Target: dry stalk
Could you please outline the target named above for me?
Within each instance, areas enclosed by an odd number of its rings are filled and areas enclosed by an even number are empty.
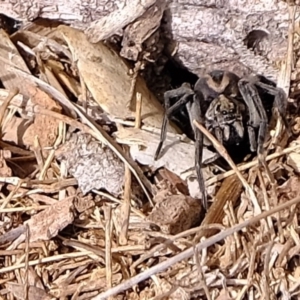
[[[125,167],[125,173],[124,196],[124,200],[121,206],[121,212],[120,216],[121,220],[121,229],[120,233],[119,240],[120,245],[126,245],[127,243],[130,213],[131,209],[131,172],[128,166],[126,164]],[[135,128],[140,128],[141,124],[141,118],[142,100],[142,96],[139,92],[136,95],[136,109]],[[136,82],[138,71],[137,69],[135,72],[136,76],[134,77]],[[129,156],[129,151],[127,153]]]
[[[141,120],[142,104],[142,95],[139,93],[137,93],[136,96],[136,110],[135,125],[134,127],[139,129],[141,126]]]
[[[126,106],[130,108],[132,103],[133,98],[136,87],[137,78],[142,65],[141,61],[137,61],[135,64],[134,69],[131,71],[133,72],[132,77],[130,89],[129,94],[129,98]]]
[[[269,267],[271,251],[274,244],[274,241],[271,241],[268,246],[267,249],[264,261],[263,279],[262,286],[263,284],[264,295],[264,299],[269,300],[270,298],[270,288],[269,290],[270,282],[270,272]]]
[[[44,166],[44,160],[41,147],[38,136],[35,136],[34,139],[33,147],[33,151],[35,155],[39,171],[40,171],[40,173]]]
[[[129,222],[131,207],[131,172],[127,165],[125,167],[125,175],[124,194],[124,198],[120,211],[121,211],[120,218],[121,228],[119,238],[119,244],[121,245],[125,245],[127,244],[128,234]]]
[[[245,228],[254,224],[267,217],[290,207],[299,203],[300,201],[300,197],[297,197],[280,205],[268,211],[266,211],[257,215],[252,218],[225,230],[199,243],[195,247],[191,247],[175,256],[170,258],[143,272],[120,284],[93,298],[93,300],[103,300],[110,296],[112,296],[122,292],[143,281],[148,279],[151,276],[158,273],[163,271],[175,264],[185,259],[189,258],[193,255],[195,250],[200,251],[205,248],[209,247],[231,235]]]
[[[111,205],[109,205],[104,207],[105,223],[105,253],[106,273],[106,282],[108,287],[111,288],[112,286],[112,255],[111,251],[112,243],[112,220],[111,216],[112,212],[112,208]]]
[[[0,213],[4,208],[5,210],[6,205],[11,201],[20,187],[23,181],[24,180],[19,180],[18,184],[15,187],[10,193],[3,201],[3,202],[0,207]]]
[[[25,250],[24,248],[25,256],[25,268],[24,285],[24,299],[30,299],[28,298],[29,288],[29,273],[28,275],[29,269],[29,257],[30,233],[28,224],[26,224],[25,227],[26,228],[25,235]]]
[[[1,132],[0,136],[2,136],[2,127],[5,114],[6,111],[9,105],[11,100],[19,93],[19,91],[18,89],[15,89],[11,90],[3,103],[0,108],[0,123],[1,127],[0,134]]]
[[[116,203],[121,204],[122,204],[122,201],[111,195],[107,193],[101,191],[93,190],[94,193],[104,197]],[[131,207],[131,211],[135,213],[135,214],[143,219],[147,218],[146,217],[140,210],[136,209],[133,207]]]
[[[46,174],[47,170],[50,166],[51,162],[52,162],[55,155],[55,149],[60,145],[63,140],[65,131],[64,128],[64,124],[63,122],[59,122],[58,131],[58,136],[53,146],[54,149],[50,150],[50,151],[46,159],[43,167],[40,173],[39,178],[41,180],[45,179]]]
[[[82,252],[66,253],[57,255],[43,258],[35,259],[37,260],[32,260],[28,262],[28,266],[33,266],[38,265],[44,263],[49,263],[62,260],[75,258],[88,256],[93,254],[92,252],[88,251],[80,251]],[[6,267],[1,268],[0,270],[0,274],[2,274],[26,267],[26,263],[17,263],[17,264]]]
[[[263,177],[259,169],[257,171],[259,180],[260,182],[260,186],[262,191],[263,199],[264,197],[265,210],[269,210],[270,208],[269,198],[268,197],[265,183],[263,179]],[[270,232],[273,239],[275,238],[275,232],[272,220],[272,218],[270,217],[267,218],[267,224],[266,222],[267,227],[266,230]]]

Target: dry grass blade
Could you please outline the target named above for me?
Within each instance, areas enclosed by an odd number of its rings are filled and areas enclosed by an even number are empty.
[[[139,93],[137,93],[136,100],[137,104],[136,102],[136,113],[135,124],[135,128],[140,128],[141,126],[141,120],[142,104],[142,95]]]
[[[110,205],[109,205],[104,208],[105,219],[106,223],[105,228],[105,253],[106,273],[106,279],[107,285],[108,287],[112,287],[112,255],[111,251],[112,243],[112,219],[111,217],[112,213],[112,209]]]
[[[126,245],[128,236],[129,220],[131,208],[131,202],[130,204],[131,198],[131,172],[127,165],[126,167],[125,165],[125,174],[124,195],[124,200],[121,206],[121,213],[120,217],[121,229],[119,237],[119,241],[120,245]]]
[[[10,91],[7,97],[3,103],[0,108],[0,123],[1,127],[2,125],[6,110],[8,107],[12,99],[17,95],[18,95],[19,91],[18,89],[14,89]],[[2,130],[1,131],[2,133]]]
[[[214,136],[206,130],[207,129],[195,120],[193,120],[193,124],[210,140],[215,148],[219,153],[227,162],[236,174],[242,183],[245,189],[247,194],[251,200],[255,209],[256,214],[262,211],[258,203],[258,201],[255,194],[253,190],[240,172],[235,164],[227,152],[224,146],[220,144]]]
[[[300,202],[300,196],[277,206],[268,211],[259,214],[254,217],[234,226],[223,231],[209,238],[204,241],[199,243],[194,247],[188,248],[188,249],[169,259],[150,268],[143,272],[120,284],[93,298],[93,300],[103,300],[109,297],[117,294],[122,292],[147,279],[151,276],[165,270],[176,263],[177,263],[194,255],[194,250],[200,251],[211,246],[220,241],[233,234],[266,218],[267,217],[285,209],[290,208]]]
[[[290,90],[291,74],[293,66],[294,46],[294,36],[295,20],[296,6],[289,6],[289,16],[290,22],[288,36],[288,47],[287,51],[286,60],[287,61],[283,62],[281,70],[277,82],[277,86],[282,88],[286,94],[287,95],[288,95]]]
[[[28,298],[29,286],[29,280],[28,276],[29,268],[28,262],[29,264],[29,252],[30,246],[29,248],[30,242],[30,238],[29,227],[27,223],[25,226],[26,230],[25,247],[25,268],[24,291],[24,298],[26,299]]]

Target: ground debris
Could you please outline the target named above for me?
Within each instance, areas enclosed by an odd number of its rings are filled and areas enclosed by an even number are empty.
[[[291,299],[299,297],[299,158],[299,125],[297,103],[299,95],[299,37],[295,33],[295,65],[289,103],[294,106],[290,117],[295,134],[288,143],[285,134],[271,147],[267,147],[266,160],[276,180],[271,182],[256,160],[236,166],[255,194],[253,199],[243,188],[240,180],[232,170],[227,171],[211,162],[219,155],[207,150],[204,157],[208,167],[206,181],[211,203],[204,222],[196,188],[191,190],[191,182],[198,187],[194,174],[194,144],[178,132],[175,126],[170,128],[163,155],[155,162],[153,156],[158,142],[163,111],[144,84],[139,88],[142,95],[141,127],[132,122],[140,117],[133,101],[132,107],[127,107],[132,81],[128,65],[120,61],[120,57],[103,43],[99,46],[89,43],[83,32],[65,26],[57,29],[55,23],[45,20],[43,26],[38,21],[28,24],[12,36],[2,33],[3,38],[0,59],[4,66],[0,76],[6,89],[0,89],[0,102],[4,104],[11,87],[20,85],[20,93],[12,99],[3,115],[0,159],[1,165],[0,172],[0,298],[7,299],[122,299],[280,299]],[[276,15],[273,7],[263,16],[272,0],[263,6],[249,1],[243,6],[236,6],[239,1],[228,1],[230,9],[224,7],[225,1],[199,1],[204,8],[196,13],[193,0],[170,1],[170,12],[180,19],[194,11],[196,23],[204,16],[215,15],[194,34],[205,46],[192,57],[191,70],[199,71],[206,67],[202,58],[210,51],[219,58],[208,67],[230,64],[239,56],[254,58],[271,45],[281,53],[273,39],[264,39],[245,52],[241,46],[242,36]],[[129,35],[141,28],[135,42],[137,47],[155,29],[160,17],[159,10],[156,21],[143,31],[137,18],[126,24],[125,33]],[[143,201],[144,194],[136,193],[138,188],[131,173],[146,177],[149,188],[148,201]],[[193,48],[194,43],[183,36],[176,51],[172,52],[177,60],[183,55],[185,47]],[[225,41],[217,37],[222,29],[230,38],[235,24],[239,33],[237,49],[233,47],[231,38]],[[282,27],[278,28],[278,44],[284,46],[286,39],[282,34],[287,22],[283,22]],[[176,17],[170,21],[175,33],[192,20],[188,17],[179,29]],[[286,21],[286,3],[280,2],[277,7],[283,9],[282,20]],[[263,28],[272,27],[271,38],[279,21],[274,20]],[[188,10],[176,11],[176,2]],[[215,39],[206,40],[206,36],[212,38],[207,29],[215,33]],[[274,51],[266,53],[272,62]],[[261,57],[258,57],[257,69],[261,67]],[[269,70],[272,76],[275,66],[271,65]],[[102,49],[103,58],[95,49]],[[158,114],[150,117],[151,111]]]

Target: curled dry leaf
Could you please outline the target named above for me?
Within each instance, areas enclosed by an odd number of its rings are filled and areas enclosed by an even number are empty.
[[[297,173],[300,173],[300,152],[297,150],[296,150],[288,154],[287,155],[287,164],[291,166]],[[296,141],[292,142],[290,146],[293,146],[299,143],[299,137]]]
[[[93,189],[106,189],[110,194],[117,195],[121,192],[124,181],[124,176],[125,172],[124,165],[110,148],[94,140],[90,135],[81,133],[73,133],[70,139],[56,151],[56,158],[60,161],[65,163],[68,173],[77,179],[80,188],[84,194]]]

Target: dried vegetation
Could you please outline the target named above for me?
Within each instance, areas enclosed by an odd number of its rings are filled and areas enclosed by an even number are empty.
[[[156,166],[152,158],[157,144],[163,111],[155,97],[149,92],[142,78],[131,74],[128,65],[119,60],[118,55],[103,44],[96,47],[88,42],[82,33],[65,26],[52,28],[47,25],[32,24],[10,36],[0,30],[0,78],[5,88],[0,89],[1,150],[0,154],[0,298],[5,299],[203,299],[298,299],[300,290],[299,239],[299,187],[300,157],[298,104],[299,92],[299,19],[291,24],[288,53],[278,83],[290,94],[291,120],[294,136],[289,142],[285,133],[281,134],[281,123],[271,132],[267,160],[276,182],[271,184],[267,174],[259,169],[256,160],[236,166],[232,164],[233,170],[213,175],[208,172],[206,184],[212,194],[216,189],[214,201],[200,226],[201,208],[198,201],[193,198],[185,181],[188,175],[184,175],[194,162],[189,160],[189,153],[193,153],[193,145],[177,134],[177,128],[171,124],[168,139],[179,147],[169,159]],[[144,173],[164,166],[169,168],[158,171],[152,183]],[[135,156],[138,150],[145,150],[151,143],[151,150],[139,158]],[[175,162],[177,154],[182,156],[177,166]],[[222,149],[218,148],[221,154],[229,161]]]

